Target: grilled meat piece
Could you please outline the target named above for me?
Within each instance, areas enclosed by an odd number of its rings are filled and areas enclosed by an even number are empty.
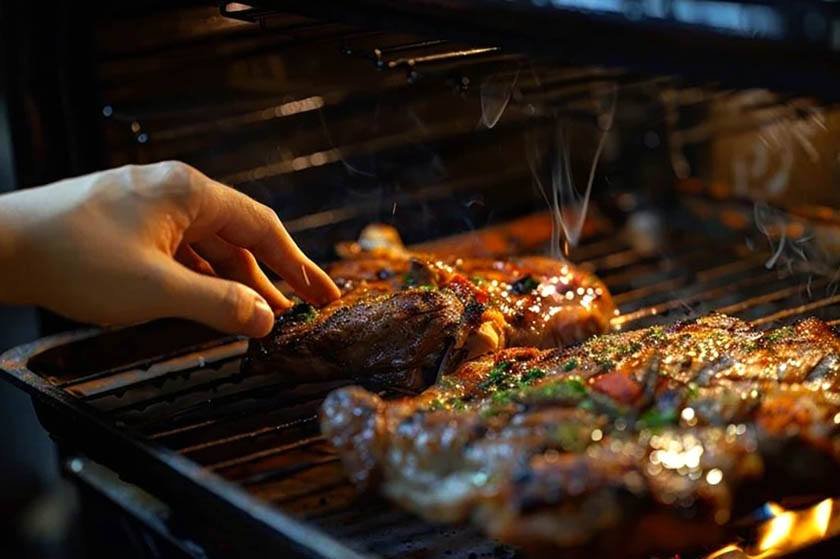
[[[437,370],[447,349],[459,334],[465,313],[464,305],[453,292],[446,290],[431,291],[412,288],[397,294],[371,289],[353,291],[343,299],[319,311],[307,305],[300,305],[281,316],[275,328],[276,334],[251,345],[248,356],[250,369],[281,373],[297,380],[313,382],[341,379],[363,374],[368,377],[418,390],[434,378],[421,378],[420,373]]]
[[[439,370],[447,373],[464,360],[511,346],[557,347],[569,344],[606,330],[615,310],[605,286],[595,277],[561,261],[537,257],[503,260],[475,259],[412,254],[394,242],[395,232],[381,226],[372,230],[385,239],[378,244],[369,242],[365,251],[347,254],[348,258],[327,268],[344,294],[341,299],[320,310],[300,306],[288,316],[281,316],[268,337],[251,342],[245,365],[247,371],[284,374],[291,381],[298,381],[398,375],[400,384],[416,387],[434,380]]]
[[[715,314],[695,322],[595,337],[577,347],[562,350],[510,349],[469,362],[417,397],[388,402],[356,386],[337,390],[322,405],[322,431],[338,450],[351,478],[364,487],[378,484],[387,496],[424,517],[439,521],[471,520],[492,536],[528,547],[545,544],[564,546],[587,544],[604,553],[618,545],[623,554],[675,551],[692,544],[685,527],[713,540],[738,505],[750,507],[791,494],[840,494],[837,464],[840,453],[840,336],[816,318],[764,333],[737,319]]]

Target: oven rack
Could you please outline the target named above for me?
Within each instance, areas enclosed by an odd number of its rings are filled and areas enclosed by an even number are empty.
[[[513,556],[515,551],[484,539],[471,529],[436,526],[422,521],[376,497],[358,498],[345,478],[335,453],[317,433],[316,411],[324,392],[341,384],[289,387],[273,376],[242,376],[238,364],[246,343],[238,339],[216,340],[206,333],[186,338],[182,326],[154,325],[101,334],[81,333],[44,340],[5,355],[1,366],[13,380],[34,395],[45,427],[67,448],[73,448],[119,473],[124,480],[142,482],[141,487],[170,507],[164,523],[171,531],[202,535],[195,556],[295,551],[309,557],[445,557]],[[840,327],[840,299],[836,277],[815,277],[811,271],[781,265],[768,269],[769,252],[748,248],[737,232],[713,243],[689,230],[676,234],[657,257],[638,251],[605,220],[595,220],[581,246],[571,249],[571,260],[599,275],[611,290],[622,313],[614,322],[621,330],[666,323],[719,309],[766,327],[814,315]],[[543,214],[479,232],[479,241],[505,253],[538,250],[551,232],[550,218]],[[462,250],[471,237],[463,236],[425,246]],[[172,347],[180,338],[194,349],[158,351],[162,338]]]

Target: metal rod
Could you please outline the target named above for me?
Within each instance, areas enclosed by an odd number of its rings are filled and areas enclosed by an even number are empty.
[[[276,505],[293,502],[298,500],[310,498],[320,494],[329,493],[336,490],[345,489],[350,487],[350,482],[342,471],[337,481],[329,483],[324,482],[320,479],[318,485],[305,491],[293,494],[287,494],[281,497],[271,497],[271,502]],[[307,516],[307,519],[311,518]]]
[[[234,435],[185,447],[177,451],[183,454],[187,454],[214,447],[226,445],[235,442],[286,429],[310,422],[318,418],[316,415],[277,425],[273,425]],[[319,437],[322,441],[324,437]]]
[[[820,308],[831,305],[840,303],[840,294],[797,307],[783,310],[774,313],[752,321],[752,324],[759,326],[773,322]]]
[[[640,275],[655,274],[665,264],[668,270],[682,272],[679,276],[662,280],[649,285],[614,294],[613,299],[616,304],[622,304],[641,301],[646,297],[689,282],[693,279],[701,283],[705,283],[714,278],[748,270],[754,267],[759,260],[763,261],[765,257],[746,260],[740,259],[699,271],[685,270],[686,264],[695,260],[699,257],[709,257],[707,251],[700,250],[696,252],[689,252],[687,257],[681,257],[679,261],[675,260],[664,260],[651,267],[647,267],[645,272],[641,272],[638,268],[632,268],[619,276],[613,276],[612,281],[607,281],[608,285],[618,277],[634,278]]]
[[[211,425],[217,423],[217,419],[211,419],[197,423],[181,427],[158,432],[157,432],[147,436],[147,439],[154,440],[191,431],[192,430]]]
[[[477,48],[467,48],[443,53],[439,53],[416,57],[400,58],[386,62],[385,67],[392,69],[402,66],[414,67],[420,64],[448,62],[455,60],[459,60],[502,51],[500,47],[481,47]]]
[[[212,471],[216,471],[232,467],[263,458],[280,454],[293,450],[319,443],[324,441],[323,437],[319,435],[318,436],[308,437],[295,442],[244,455],[239,457],[204,466]]]
[[[761,304],[779,300],[790,296],[802,291],[805,287],[801,283],[793,286],[770,293],[750,298],[728,306],[721,307],[714,309],[718,312],[726,314],[732,314],[740,312]],[[828,284],[828,279],[815,282],[812,287],[821,287]]]
[[[173,414],[156,417],[152,422],[139,426],[134,426],[135,430],[142,432],[155,426],[172,422],[182,417],[197,413],[211,413],[213,422],[207,425],[203,417],[198,417],[195,422],[185,425],[184,429],[174,431],[184,433],[200,429],[205,426],[211,428],[252,416],[256,413],[265,413],[273,411],[278,411],[282,413],[289,413],[299,408],[310,413],[320,404],[328,390],[326,390],[321,394],[312,396],[309,400],[293,402],[285,402],[279,398],[274,398],[262,400],[256,403],[248,401],[248,404],[230,409],[224,408],[228,403],[239,404],[251,398],[241,393],[233,394],[223,400],[216,400],[207,405],[191,405],[184,409],[178,410]]]
[[[636,311],[615,317],[611,322],[614,326],[620,326],[650,316],[659,314],[665,311],[672,310],[681,306],[686,303],[692,302],[696,303],[705,301],[731,293],[733,289],[738,289],[746,287],[760,285],[768,280],[779,279],[771,274],[765,274],[758,276],[752,276],[733,284],[729,284],[692,294],[687,294],[683,296],[678,296],[666,302],[640,309]]]
[[[316,467],[339,462],[341,460],[336,456],[331,456],[304,462],[300,462],[287,467],[258,474],[236,480],[243,485],[253,485],[259,483],[264,483],[270,481],[278,481],[311,469]]]
[[[383,62],[384,55],[415,50],[446,44],[448,40],[434,39],[432,40],[425,40],[391,46],[377,47],[372,51],[377,62]]]

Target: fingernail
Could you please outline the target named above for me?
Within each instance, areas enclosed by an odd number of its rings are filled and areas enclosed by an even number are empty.
[[[263,298],[256,298],[253,312],[248,325],[248,329],[255,336],[265,336],[270,332],[274,324],[275,319],[274,312]]]

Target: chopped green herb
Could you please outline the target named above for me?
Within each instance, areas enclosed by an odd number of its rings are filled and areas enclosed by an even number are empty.
[[[583,382],[578,379],[568,379],[558,382],[540,386],[533,389],[530,394],[539,399],[579,400],[585,399],[589,392]]]
[[[590,432],[582,428],[580,424],[572,422],[561,423],[555,427],[552,434],[552,438],[556,440],[565,451],[572,452],[578,452],[582,451],[587,447],[589,442]]]
[[[790,326],[785,326],[772,331],[765,336],[768,341],[773,342],[786,341],[794,335],[794,328]]]
[[[311,305],[305,303],[301,303],[296,305],[284,315],[289,320],[296,322],[300,322],[307,323],[315,319],[318,315],[318,311]]]
[[[609,356],[605,355],[597,355],[595,359],[596,364],[605,369],[609,369],[613,368],[615,364],[613,360]]]
[[[437,384],[439,388],[444,389],[444,390],[454,388],[459,384],[452,377],[444,376],[439,380]]]
[[[524,295],[530,293],[539,286],[539,282],[529,275],[527,275],[515,281],[511,286],[511,290],[516,293]]]
[[[615,367],[616,363],[622,359],[631,355],[641,350],[644,346],[641,340],[637,340],[626,342],[621,336],[615,335],[604,335],[599,337],[594,338],[585,345],[585,350],[590,358],[598,365],[603,368],[607,369]]]
[[[694,383],[690,383],[687,385],[686,396],[686,401],[691,401],[697,398],[699,394],[699,387]]]
[[[428,405],[427,410],[430,411],[439,411],[444,409],[445,407],[444,402],[440,399],[439,398],[434,400]]]
[[[512,387],[513,382],[510,375],[512,364],[506,360],[495,364],[489,371],[486,379],[479,384],[481,388],[486,390],[491,389],[497,389],[507,387]]]
[[[485,283],[484,279],[478,276],[474,276],[470,277],[470,282],[476,286],[480,286]]]
[[[658,429],[676,424],[678,417],[677,411],[674,409],[668,409],[664,410],[657,408],[650,408],[643,413],[639,419],[638,424],[639,428]]]
[[[590,403],[583,407],[599,414],[603,414],[615,419],[622,418],[630,413],[627,407],[621,405],[610,397],[604,394],[593,390],[585,401]]]
[[[592,400],[587,398],[580,402],[578,405],[579,408],[588,411],[594,411],[596,406],[595,407],[595,402]]]
[[[521,382],[525,383],[529,383],[535,380],[541,379],[546,376],[546,372],[544,370],[537,368],[531,368],[523,374],[521,378]]]
[[[754,340],[748,340],[740,343],[740,349],[743,351],[755,351],[758,347],[758,343]]]
[[[429,404],[427,408],[428,411],[437,411],[446,410],[463,411],[466,407],[465,403],[460,398],[454,397],[443,399],[438,397]]]
[[[564,371],[568,372],[573,370],[577,368],[579,364],[577,359],[573,358],[569,359],[564,363],[562,367]]]
[[[505,390],[501,390],[494,393],[491,397],[491,402],[495,404],[505,404],[510,403],[518,391],[514,389],[509,389]]]
[[[665,333],[664,329],[660,326],[652,326],[647,332],[646,337],[649,341],[657,343],[665,340]]]
[[[421,290],[426,291],[434,291],[436,287],[430,284],[424,284],[417,287]]]
[[[481,414],[486,417],[497,415],[502,412],[512,403],[538,400],[557,400],[574,402],[585,399],[588,395],[588,391],[584,383],[578,379],[566,379],[556,382],[534,386],[530,383],[544,376],[544,371],[535,368],[528,371],[517,384],[503,384],[494,391],[489,400],[483,407]],[[509,376],[505,378],[509,382]]]

